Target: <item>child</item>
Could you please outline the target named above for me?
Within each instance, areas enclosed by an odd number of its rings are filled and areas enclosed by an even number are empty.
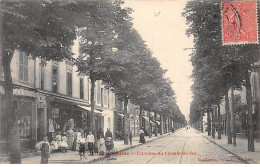
[[[85,145],[86,141],[85,138],[80,138],[79,143],[79,150],[80,160],[84,159],[83,158],[87,159],[85,155]]]
[[[93,136],[92,131],[89,131],[89,135],[87,137],[88,147],[90,151],[90,155],[93,156],[94,154],[94,141],[95,143],[94,134]]]
[[[62,139],[61,135],[61,131],[59,131],[57,136],[56,137],[58,145],[58,149],[60,152],[61,148],[61,137]]]
[[[57,152],[59,148],[58,145],[57,137],[56,139],[55,137],[51,143],[51,150],[55,152]]]
[[[61,150],[63,153],[67,152],[68,145],[66,136],[64,136],[62,137],[61,146]]]
[[[40,145],[41,155],[41,164],[48,164],[48,159],[50,156],[51,149],[48,141],[47,140],[47,136],[45,136],[43,140],[43,143],[42,141]]]
[[[102,156],[104,154],[106,150],[104,136],[102,133],[100,136],[100,138],[98,142],[98,146],[99,154],[100,152]]]

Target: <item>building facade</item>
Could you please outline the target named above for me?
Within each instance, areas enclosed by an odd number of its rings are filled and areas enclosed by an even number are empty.
[[[14,86],[14,107],[18,114],[18,122],[20,129],[21,147],[23,151],[34,149],[36,142],[41,141],[46,134],[50,140],[59,133],[64,134],[69,125],[73,125],[75,130],[82,129],[87,134],[90,126],[90,82],[88,76],[79,76],[77,72],[77,67],[71,62],[67,60],[60,62],[51,61],[44,62],[37,58],[36,60],[28,59],[29,56],[25,53],[16,51],[11,62],[12,77]],[[122,132],[123,123],[123,107],[122,102],[118,101],[114,93],[106,89],[101,81],[96,81],[95,88],[95,116],[96,130],[105,132],[109,127],[115,138],[118,131]],[[6,145],[8,138],[9,127],[7,125],[8,118],[7,118],[5,102],[5,93],[3,88],[4,76],[2,66],[2,59],[0,56],[0,94],[1,140],[0,152],[7,152]],[[138,107],[129,102],[128,111],[129,130],[132,130],[133,135],[138,135],[137,130],[139,127],[138,116]],[[75,59],[79,54],[79,43],[77,39],[72,49],[75,54]]]

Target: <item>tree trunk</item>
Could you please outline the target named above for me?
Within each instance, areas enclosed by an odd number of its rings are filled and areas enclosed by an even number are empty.
[[[218,103],[217,107],[218,115],[218,139],[221,139],[221,119],[220,110],[220,106]]]
[[[245,75],[246,85],[245,83],[246,91],[247,108],[248,110],[248,151],[252,151],[253,152],[255,151],[254,144],[254,131],[253,126],[252,109],[252,96],[251,87],[250,78],[250,74],[248,71]]]
[[[5,84],[4,82],[4,87],[6,102],[6,108],[8,124],[8,128],[9,133],[7,137],[8,145],[7,147],[10,149],[10,163],[13,164],[20,164],[21,162],[21,155],[20,138],[20,134],[18,124],[18,115],[15,111],[13,107],[13,87],[11,71],[11,67],[10,67],[13,56],[13,52],[9,52],[2,51],[2,63],[4,74]]]
[[[215,114],[216,110],[215,112],[215,107],[214,105],[214,110],[212,112],[212,138],[215,139]]]
[[[127,126],[128,128],[127,123],[128,125],[127,118],[127,112],[128,100],[129,99],[125,98],[124,103],[124,145],[128,145],[128,131]]]
[[[211,136],[211,124],[210,113],[207,109],[207,126],[208,136]]]
[[[164,134],[163,133],[163,124],[162,115],[160,113],[160,128],[161,126],[160,131],[160,135]]]
[[[168,118],[168,133],[171,131],[170,118]]]
[[[225,96],[225,100],[226,106],[225,104],[226,114],[227,119],[226,126],[227,130],[228,144],[232,144],[231,128],[231,117],[229,109],[229,100],[228,95],[228,91],[227,89]]]
[[[142,128],[142,107],[140,106],[139,119],[139,130],[143,129]]]
[[[201,131],[203,134],[203,112],[201,115],[200,127],[201,125]]]
[[[149,115],[149,123],[147,124],[149,124],[148,128],[149,128],[148,132],[149,134],[149,138],[151,138],[151,126],[150,115],[150,111],[148,111]]]
[[[233,89],[231,86],[231,114],[232,118],[231,121],[232,129],[231,127],[232,131],[233,141],[234,146],[236,146],[236,133],[235,120],[234,105],[234,96]]]
[[[92,133],[94,136],[95,141],[94,144],[94,150],[95,152],[99,149],[96,148],[98,148],[97,146],[98,142],[97,139],[97,135],[95,121],[95,115],[94,111],[95,103],[94,95],[95,83],[96,81],[90,73],[90,78],[89,76],[91,83],[91,105],[90,120],[90,128],[89,128],[92,132]]]
[[[158,134],[158,129],[157,118],[156,120],[157,116],[157,112],[156,111],[154,112],[155,116],[155,136],[159,135]]]

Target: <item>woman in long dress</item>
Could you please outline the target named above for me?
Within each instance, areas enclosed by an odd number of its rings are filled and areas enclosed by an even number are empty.
[[[144,132],[142,128],[139,132],[140,136],[140,139],[139,143],[145,143]]]
[[[74,132],[70,126],[66,133],[67,141],[69,150],[70,149],[72,149],[74,138]]]
[[[41,152],[41,164],[48,164],[48,159],[50,156],[51,149],[48,140],[47,142],[47,137],[44,137],[43,143],[42,141],[40,146]]]

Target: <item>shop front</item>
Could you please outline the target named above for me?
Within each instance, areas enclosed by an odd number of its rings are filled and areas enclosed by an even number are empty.
[[[123,136],[124,132],[124,115],[122,113],[115,111],[114,122],[115,136],[115,140],[123,140],[124,134]]]
[[[36,102],[35,93],[32,91],[21,89],[14,89],[13,102],[13,106],[16,113],[18,125],[19,126],[21,151],[25,152],[23,151],[33,150],[36,142]],[[11,129],[8,125],[8,114],[5,112],[7,111],[6,100],[4,94],[0,94],[1,98],[0,104],[1,118],[1,132],[0,147],[1,153],[8,153],[8,146],[10,138],[9,133]]]

